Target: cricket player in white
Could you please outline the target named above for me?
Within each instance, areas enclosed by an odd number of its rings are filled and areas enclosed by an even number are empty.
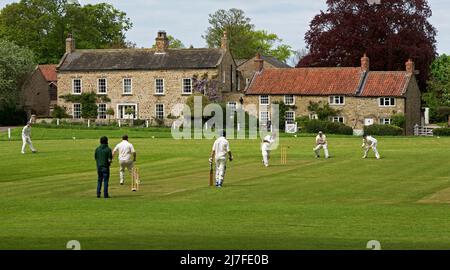
[[[21,153],[24,154],[25,154],[25,148],[27,144],[29,145],[32,152],[32,153],[36,153],[36,149],[33,147],[31,139],[31,124],[30,122],[23,128],[22,133],[22,137],[23,143]]]
[[[129,136],[125,135],[122,138],[122,142],[116,145],[112,154],[114,158],[115,152],[119,152],[119,157],[118,155],[120,170],[120,185],[124,185],[124,177],[125,169],[129,169],[128,170],[130,173],[132,169],[135,161],[136,161],[136,153],[134,148],[132,144],[128,142],[128,137]]]
[[[329,155],[327,141],[325,134],[324,135],[322,131],[319,131],[318,135],[316,137],[316,147],[312,149],[315,153],[317,158],[318,158],[320,157],[319,152],[320,154],[320,149],[324,149],[325,158],[329,159]]]
[[[363,159],[367,158],[368,152],[371,148],[373,150],[377,159],[380,159],[380,155],[378,151],[377,150],[377,144],[378,142],[374,137],[366,135],[363,135],[363,141],[362,148],[364,148],[364,154]]]
[[[269,166],[270,153],[272,145],[275,141],[275,134],[271,134],[273,135],[267,135],[265,136],[261,145],[261,149],[262,153],[263,161],[264,166],[267,167]]]
[[[226,138],[226,132],[222,131],[221,137],[220,137],[214,142],[211,153],[209,161],[211,164],[215,159],[216,167],[216,187],[222,187],[226,170],[227,154],[230,161],[234,160],[233,159],[230,149],[228,140]]]

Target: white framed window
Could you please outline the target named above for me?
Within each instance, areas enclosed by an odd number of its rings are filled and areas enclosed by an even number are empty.
[[[104,119],[108,118],[106,116],[107,104],[103,103],[99,104],[98,105],[98,119]]]
[[[285,114],[285,120],[287,123],[288,124],[294,124],[295,122],[295,112],[293,111],[286,111]]]
[[[138,117],[138,108],[137,104],[117,104],[117,118],[120,119],[137,119]]]
[[[192,94],[192,79],[190,78],[186,78],[182,79],[182,94]]]
[[[73,106],[73,118],[76,119],[81,119],[82,117],[81,104],[79,103],[74,103]]]
[[[267,111],[260,111],[260,116],[259,120],[260,122],[260,126],[267,126],[269,119],[269,112]]]
[[[160,78],[156,78],[158,79],[155,79],[155,94],[158,95],[164,95],[164,79]]]
[[[310,120],[318,120],[318,115],[316,114],[310,114],[309,116]]]
[[[132,93],[132,79],[130,78],[124,78],[123,81],[123,94],[126,95],[131,95]]]
[[[381,97],[383,98],[379,98],[379,106],[382,107],[394,107],[395,105],[395,98],[391,97]]]
[[[82,92],[82,80],[80,79],[73,79],[72,82],[72,94],[81,94]]]
[[[237,103],[235,102],[229,102],[228,101],[227,106],[230,110],[230,111],[235,112],[237,109]]]
[[[99,78],[97,84],[97,93],[100,94],[107,94],[107,79],[105,78]]]
[[[340,116],[334,116],[329,118],[331,122],[337,122],[344,123],[344,117]]]
[[[158,119],[163,120],[164,118],[164,104],[155,104],[155,117]]]
[[[260,105],[269,105],[270,99],[269,101],[269,96],[267,95],[262,95],[259,97]]]
[[[284,102],[285,104],[290,106],[295,105],[295,100],[294,95],[285,95],[284,98]]]
[[[330,105],[344,105],[345,103],[345,96],[331,96],[330,95],[329,100]]]
[[[380,124],[385,125],[391,125],[392,123],[392,119],[388,118],[380,118]]]

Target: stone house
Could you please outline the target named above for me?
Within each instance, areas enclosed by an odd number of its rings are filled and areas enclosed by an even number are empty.
[[[254,75],[254,73],[262,68],[260,66],[261,64],[263,69],[271,69],[288,68],[292,68],[292,67],[274,57],[270,56],[265,56],[258,53],[257,52],[256,56],[250,59],[240,59],[236,60],[237,65],[237,69],[239,72],[239,85],[238,89],[244,90],[250,82]]]
[[[179,110],[175,105],[184,103],[195,92],[193,88],[193,77],[207,74],[208,78],[217,80],[219,92],[225,94],[237,91],[237,71],[235,62],[230,52],[226,32],[222,39],[221,48],[191,48],[173,49],[169,48],[169,41],[165,31],[159,31],[156,38],[156,49],[101,49],[79,50],[75,48],[75,40],[70,36],[66,41],[66,51],[57,68],[58,77],[59,95],[79,95],[84,92],[94,92],[100,95],[106,95],[112,102],[98,103],[98,119],[107,119],[106,111],[111,107],[114,111],[115,119],[145,119],[170,123],[170,116],[179,116]],[[66,107],[69,114],[76,119],[81,117],[81,104],[66,102],[63,98],[58,98],[58,105]],[[130,115],[130,107],[135,113]]]
[[[50,116],[53,107],[57,102],[57,82],[56,65],[38,65],[27,78],[22,87],[21,103],[29,118],[31,115],[35,115],[39,117],[46,117]]]
[[[410,59],[406,64],[405,71],[370,71],[369,57],[364,56],[361,60],[361,67],[311,68],[279,69],[262,69],[256,74],[245,92],[244,103],[244,108],[250,104],[256,104],[257,111],[248,109],[249,113],[259,118],[263,124],[270,120],[270,104],[277,100],[294,107],[285,114],[286,121],[292,123],[298,117],[307,116],[313,119],[318,117],[308,110],[309,101],[327,103],[339,111],[339,115],[328,120],[341,122],[353,128],[356,133],[361,133],[365,125],[380,124],[391,124],[393,115],[401,113],[406,116],[406,124],[405,131],[408,136],[413,134],[414,124],[421,124],[421,93],[415,77],[415,65]]]

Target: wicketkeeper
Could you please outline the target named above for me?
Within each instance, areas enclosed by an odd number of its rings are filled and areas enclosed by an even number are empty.
[[[324,149],[325,158],[329,159],[329,155],[327,141],[325,134],[324,135],[322,131],[319,131],[318,135],[316,137],[316,147],[312,149],[315,153],[317,158],[321,157],[320,156],[320,149]]]
[[[368,153],[370,149],[372,149],[377,159],[380,159],[380,155],[378,151],[377,150],[377,145],[378,141],[373,137],[365,134],[363,136],[363,140],[362,147],[364,150],[364,154],[363,159],[367,158]]]
[[[134,148],[132,144],[128,142],[128,137],[129,136],[126,135],[122,136],[122,142],[116,145],[116,146],[113,151],[113,157],[117,151],[118,153],[119,151],[119,155],[120,177],[120,185],[124,185],[124,177],[125,169],[128,169],[129,172],[131,172],[134,165],[134,162],[136,162],[136,153]]]
[[[230,149],[228,140],[226,138],[226,132],[222,131],[220,137],[214,142],[210,156],[209,162],[212,163],[214,159],[216,166],[216,187],[222,187],[226,170],[227,154],[230,162],[234,159],[233,158]]]
[[[31,122],[28,122],[22,131],[22,137],[23,143],[21,153],[24,154],[25,154],[25,149],[27,144],[28,144],[32,152],[32,153],[36,153],[36,150],[33,146],[31,139]]]
[[[271,149],[272,145],[275,141],[275,133],[271,134],[273,135],[267,135],[265,136],[261,145],[261,148],[263,161],[262,161],[264,166],[267,167],[269,166],[270,154]]]

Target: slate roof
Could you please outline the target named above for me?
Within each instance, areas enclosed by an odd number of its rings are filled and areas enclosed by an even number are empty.
[[[153,49],[104,49],[100,50],[77,50],[70,54],[64,56],[58,68],[59,71],[100,71],[123,70],[162,70],[185,69],[203,69],[214,68],[219,65],[224,54],[223,50],[217,49],[169,49],[164,53],[158,53]]]
[[[56,82],[57,80],[57,76],[56,69],[57,65],[39,65],[38,67],[40,71],[44,77],[47,81],[48,82]]]
[[[271,64],[272,65],[277,68],[292,68],[292,67],[274,57],[261,55],[261,59]],[[248,61],[252,60],[252,61],[256,58],[254,57],[250,59],[239,59],[235,60],[236,64],[238,67],[242,65]]]
[[[383,72],[371,71],[365,73],[359,68],[304,68],[282,69],[266,69],[261,72],[256,73],[250,85],[246,90],[246,94],[251,95],[282,95],[291,94],[295,95],[316,96],[340,95],[370,97],[403,97],[412,75],[404,71]]]

